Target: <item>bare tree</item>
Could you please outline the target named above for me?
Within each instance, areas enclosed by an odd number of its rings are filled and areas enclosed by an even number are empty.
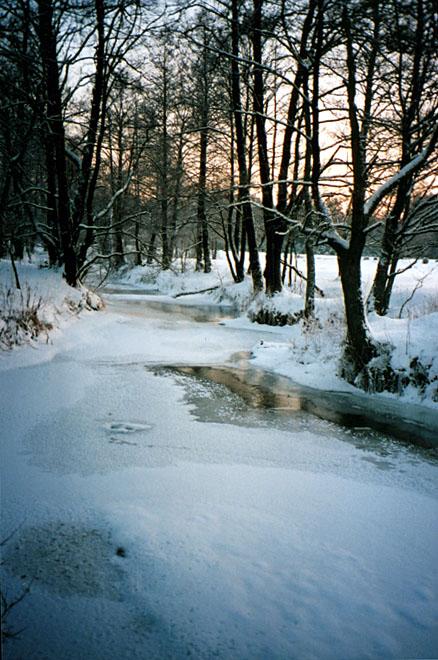
[[[382,370],[372,359],[383,352],[383,348],[371,340],[368,331],[361,287],[361,260],[367,235],[374,225],[374,213],[405,180],[413,181],[434,150],[438,139],[438,128],[434,128],[423,142],[421,151],[404,162],[400,156],[392,163],[392,176],[383,173],[382,162],[379,158],[379,126],[386,125],[385,113],[389,100],[382,82],[386,57],[384,46],[385,25],[384,2],[350,4],[344,1],[339,8],[339,14],[325,14],[325,19],[340,25],[342,42],[333,53],[337,60],[331,59],[331,71],[339,76],[345,88],[347,132],[342,137],[348,147],[348,158],[344,160],[345,178],[338,173],[332,176],[348,183],[350,193],[348,203],[350,222],[342,227],[336,227],[333,215],[324,200],[324,181],[313,184],[314,201],[320,217],[320,231],[337,255],[344,299],[347,324],[347,334],[342,373],[347,380],[368,389],[391,386],[388,364]],[[406,76],[406,71],[400,71],[400,75]],[[338,122],[342,117],[342,111],[338,116]]]
[[[38,92],[41,79],[41,71],[38,65],[38,54],[35,41],[32,37],[32,26],[25,2],[7,3],[2,7],[0,19],[2,27],[0,36],[0,254],[8,252],[18,258],[23,256],[25,246],[31,249],[36,238],[38,218],[43,214],[41,191],[39,187],[39,172],[44,166],[44,160],[42,144],[38,130],[39,106]],[[47,233],[40,230],[39,234],[49,249],[55,245]],[[56,262],[56,255],[52,251],[51,255]]]
[[[436,3],[428,0],[417,0],[406,5],[396,0],[392,0],[385,8],[389,28],[385,38],[385,78],[382,82],[392,107],[391,115],[387,119],[387,130],[392,149],[396,149],[396,162],[394,172],[409,164],[427,144],[438,121],[438,99],[436,74],[438,66],[436,12]],[[367,305],[381,315],[386,313],[397,270],[398,259],[409,243],[413,231],[426,233],[436,226],[430,214],[425,215],[413,210],[412,202],[420,192],[415,186],[417,172],[413,169],[405,176],[400,178],[381,211],[385,216],[381,250],[376,274]],[[434,173],[426,170],[423,175],[430,178]],[[423,195],[428,196],[427,185],[423,187]]]
[[[284,29],[286,25],[285,15],[286,11],[285,2],[281,7],[281,15],[264,15],[265,0],[253,0],[252,37],[254,65],[254,109],[257,131],[257,141],[266,241],[266,251],[265,284],[267,294],[271,295],[281,290],[281,255],[283,243],[289,224],[288,217],[296,201],[296,184],[289,193],[288,179],[293,155],[292,148],[294,135],[296,136],[295,163],[295,175],[299,172],[299,162],[300,155],[299,144],[302,113],[308,110],[303,102],[303,87],[308,75],[309,62],[308,55],[311,35],[314,30],[314,19],[316,3],[311,0],[306,7],[300,7],[294,13],[294,40],[286,27],[287,41],[282,46],[283,51],[287,45],[295,69],[291,78],[287,80],[282,69],[274,70],[263,61],[263,44],[275,36],[280,18]],[[273,117],[276,141],[279,145],[280,154],[278,172],[276,173],[277,157],[274,143],[272,159],[269,155],[269,143],[266,125],[268,111],[265,90],[266,69],[270,69],[269,74],[282,79],[280,90],[289,89],[289,98],[285,119],[281,120],[281,131],[277,117]],[[314,271],[309,241],[308,303],[305,308],[310,312],[311,288],[314,283]],[[277,187],[277,201],[274,196],[274,187]],[[311,139],[309,134],[307,140]]]
[[[217,58],[210,53],[208,47],[209,32],[206,25],[207,17],[204,11],[200,18],[201,41],[203,45],[193,71],[196,87],[195,114],[199,124],[199,164],[198,187],[197,220],[200,242],[202,248],[201,252],[204,272],[207,273],[211,271],[211,261],[209,239],[209,232],[206,207],[207,197],[207,168],[208,144],[210,135],[211,103],[211,98],[213,91],[213,75]]]
[[[57,0],[38,0],[35,21],[43,73],[43,99],[45,106],[44,122],[46,129],[46,159],[48,190],[48,204],[59,232],[61,251],[67,282],[74,286],[94,238],[94,210],[93,205],[100,169],[108,100],[115,73],[139,38],[138,25],[141,11],[137,3],[121,3],[109,4],[104,0],[96,0],[86,4],[58,5]],[[77,128],[73,135],[68,122],[74,98],[89,80],[88,119],[84,121],[85,110],[76,118],[80,121],[79,140]],[[81,74],[73,90],[65,85],[72,79],[73,68],[78,72],[79,62],[87,58],[90,47],[94,51],[92,67]]]
[[[232,104],[239,177],[238,204],[241,210],[246,235],[248,243],[250,267],[254,291],[259,292],[263,287],[259,260],[255,234],[250,195],[250,182],[247,164],[246,141],[243,125],[242,114],[241,87],[239,66],[240,44],[240,25],[239,8],[237,0],[232,0],[231,5],[231,70],[232,92]]]

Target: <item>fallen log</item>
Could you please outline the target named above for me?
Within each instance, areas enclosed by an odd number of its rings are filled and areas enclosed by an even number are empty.
[[[193,295],[204,293],[218,289],[221,285],[217,285],[215,286],[196,291],[181,292],[179,293],[174,295],[173,298],[177,298],[182,296]]]

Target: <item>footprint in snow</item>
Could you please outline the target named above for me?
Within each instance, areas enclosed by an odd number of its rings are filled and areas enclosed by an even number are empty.
[[[152,427],[151,425],[147,424],[136,423],[126,422],[112,422],[104,424],[104,429],[113,434],[127,434],[145,431],[149,431]]]
[[[110,437],[109,442],[109,443],[114,444],[121,445],[125,445],[138,446],[138,442],[130,442],[130,441],[115,437]]]

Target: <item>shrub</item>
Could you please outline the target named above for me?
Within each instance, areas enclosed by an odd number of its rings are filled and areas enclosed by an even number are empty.
[[[35,339],[43,332],[47,332],[52,329],[52,324],[44,320],[43,315],[43,311],[44,305],[41,297],[36,295],[28,286],[21,290],[9,287],[5,288],[0,285],[0,349],[5,350],[11,350],[15,345],[19,345]]]
[[[295,325],[302,319],[304,318],[304,312],[300,311],[295,313],[285,313],[270,307],[265,307],[263,306],[256,311],[251,310],[248,312],[248,316],[251,322],[275,326]]]

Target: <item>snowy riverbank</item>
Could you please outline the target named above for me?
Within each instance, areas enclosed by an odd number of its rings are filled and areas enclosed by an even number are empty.
[[[317,296],[316,315],[318,320],[305,330],[301,323],[294,326],[278,327],[256,326],[247,319],[247,309],[251,294],[250,278],[238,285],[232,282],[224,255],[220,253],[209,275],[194,272],[192,262],[187,262],[183,273],[171,270],[164,272],[153,266],[137,267],[126,270],[110,281],[120,291],[130,291],[137,296],[145,290],[155,290],[163,301],[176,301],[181,305],[232,305],[235,310],[241,310],[241,315],[225,322],[228,328],[268,330],[277,336],[276,341],[256,342],[251,350],[255,365],[290,378],[295,382],[311,387],[332,391],[357,391],[336,375],[345,332],[341,290],[335,257],[321,254],[317,259],[317,283],[324,293],[324,297]],[[371,313],[368,319],[371,334],[379,341],[392,347],[392,366],[408,375],[418,386],[410,385],[403,393],[402,400],[434,408],[438,406],[438,262],[432,261],[420,261],[397,277],[388,315],[383,318]],[[20,278],[33,295],[42,299],[42,318],[51,326],[51,330],[43,333],[38,342],[14,352],[14,356],[0,354],[0,368],[15,364],[33,363],[49,358],[55,352],[60,330],[82,310],[98,306],[98,299],[83,289],[74,290],[67,286],[58,272],[39,267],[37,261],[33,264],[17,264]],[[273,299],[272,303],[279,311],[293,313],[303,309],[304,282],[295,275],[291,286]],[[376,267],[376,260],[367,257],[362,262],[364,298],[368,294]],[[1,261],[0,266],[0,279],[5,290],[13,280],[8,261]],[[211,287],[218,287],[211,292],[195,295],[184,295],[192,291],[201,291]],[[398,399],[397,395],[384,393],[378,396]],[[304,257],[295,264],[304,271]],[[413,262],[406,261],[400,264],[401,269]],[[52,346],[43,348],[43,342]],[[425,368],[429,374],[424,378]]]
[[[325,297],[316,296],[316,322],[304,330],[302,324],[278,328],[258,326],[277,334],[282,341],[257,343],[252,350],[255,365],[291,378],[294,382],[330,391],[357,391],[337,375],[338,361],[345,335],[345,328],[341,288],[335,256],[321,255],[317,257],[317,282]],[[392,366],[415,378],[415,365],[427,366],[430,382],[419,388],[411,385],[403,393],[403,400],[434,407],[438,405],[438,263],[434,261],[419,262],[396,278],[389,314],[385,318],[370,313],[368,320],[372,337],[392,347]],[[238,285],[232,283],[224,255],[213,262],[213,272],[207,275],[193,272],[191,264],[185,273],[160,272],[155,267],[139,267],[126,271],[121,281],[131,287],[155,287],[171,299],[177,295],[219,285],[217,290],[202,295],[178,297],[178,303],[184,304],[229,303],[242,310],[242,315],[225,323],[230,328],[254,328],[254,324],[248,320],[246,310],[251,294],[250,278]],[[295,275],[291,285],[272,300],[272,306],[284,313],[295,313],[303,309],[304,281]],[[366,257],[362,263],[364,299],[368,294],[374,277],[377,261]],[[305,259],[301,256],[296,264],[299,270],[305,271]],[[401,271],[413,262],[406,259],[400,263]],[[380,396],[398,398],[386,393]]]

